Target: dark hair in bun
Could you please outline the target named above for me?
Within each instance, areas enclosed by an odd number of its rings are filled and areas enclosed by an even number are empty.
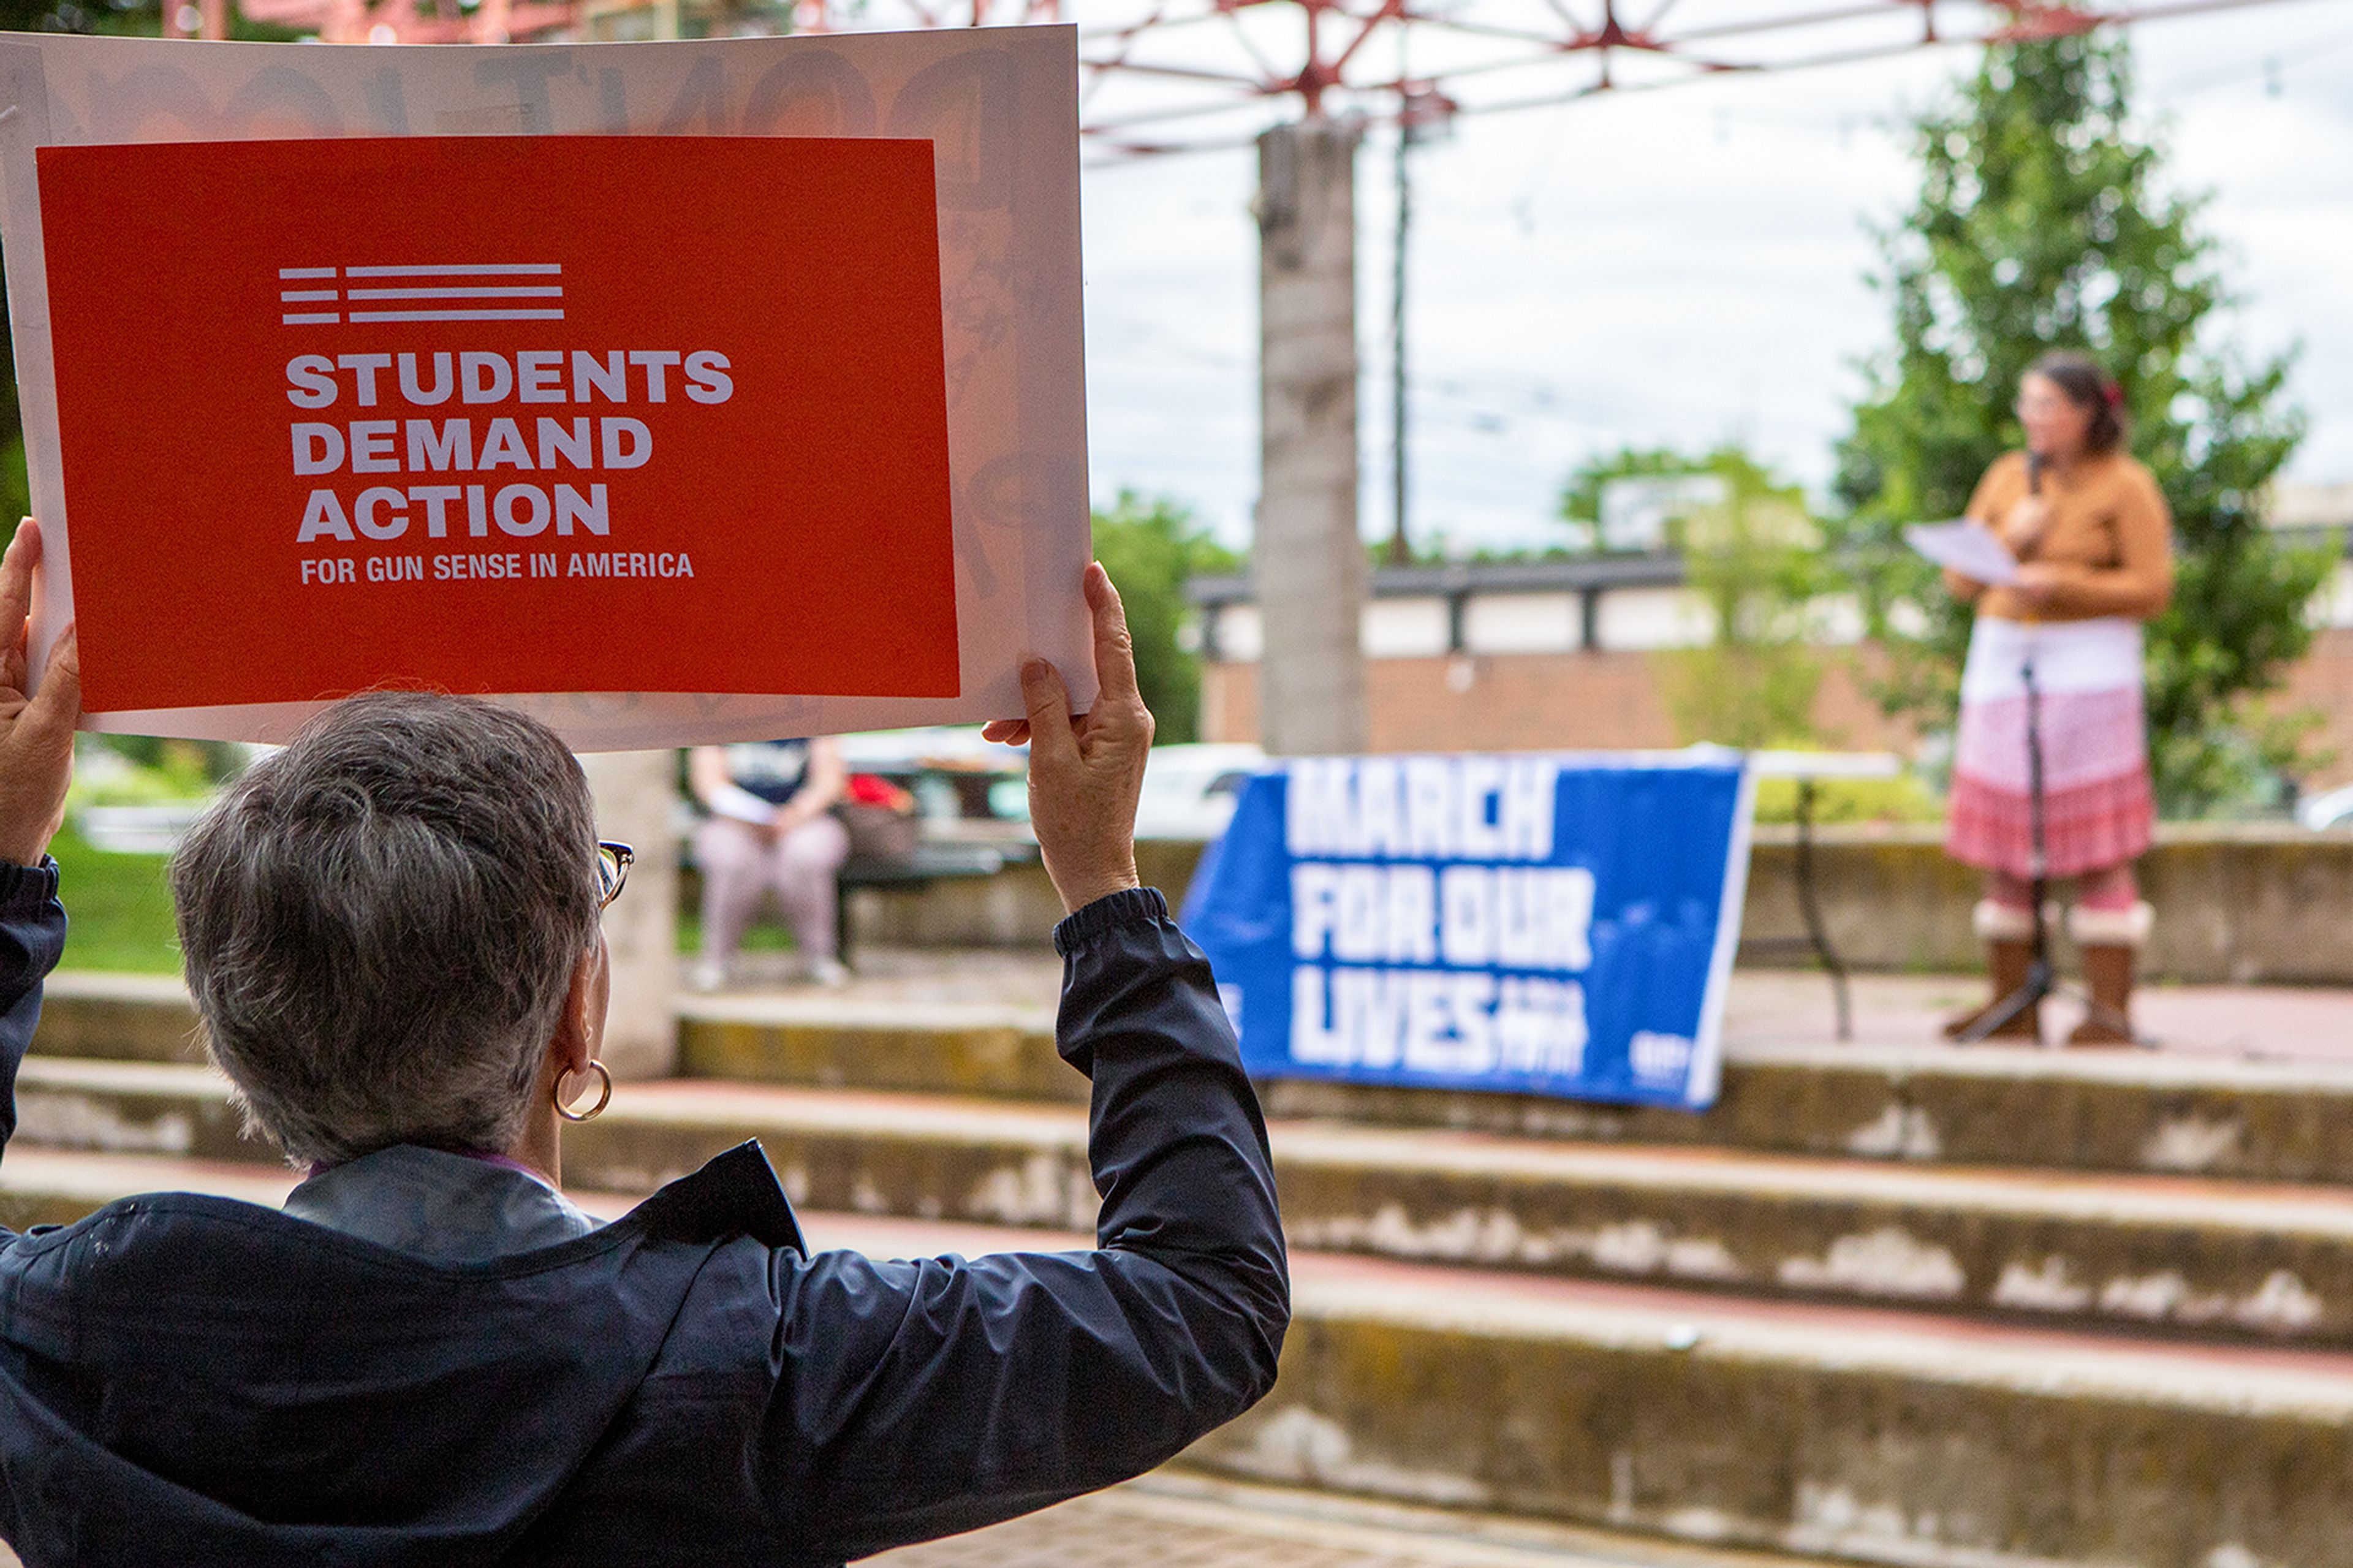
[[[2025,374],[2042,377],[2057,385],[2072,403],[2092,414],[2085,438],[2086,448],[2093,453],[2110,453],[2123,445],[2129,431],[2121,388],[2094,359],[2081,353],[2054,350],[2040,356]]]

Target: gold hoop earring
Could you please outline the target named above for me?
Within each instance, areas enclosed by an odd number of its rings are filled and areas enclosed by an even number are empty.
[[[596,1072],[601,1080],[601,1090],[594,1105],[585,1111],[575,1111],[567,1107],[561,1093],[564,1079],[568,1074],[560,1073],[553,1088],[552,1096],[555,1110],[565,1121],[576,1123],[590,1121],[605,1110],[609,1103],[614,1085],[611,1073],[601,1061],[592,1058],[586,1064],[586,1070]]]

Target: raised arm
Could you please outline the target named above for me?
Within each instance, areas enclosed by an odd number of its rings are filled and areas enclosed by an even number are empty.
[[[15,1080],[38,1020],[42,981],[61,955],[66,922],[47,847],[61,822],[71,767],[74,730],[80,712],[78,644],[71,628],[56,647],[38,693],[26,699],[28,611],[42,545],[38,527],[27,519],[0,560],[0,1152],[16,1128]]]
[[[830,1561],[979,1526],[1142,1473],[1250,1405],[1271,1387],[1289,1313],[1287,1267],[1263,1123],[1205,959],[1169,920],[1159,893],[1136,888],[1132,825],[1152,722],[1137,693],[1120,602],[1098,565],[1088,572],[1103,694],[1092,713],[1071,721],[1062,681],[1042,664],[1023,672],[1029,718],[990,726],[993,736],[1030,741],[1033,816],[1048,868],[1071,913],[1055,933],[1067,967],[1057,1037],[1061,1055],[1093,1080],[1089,1157],[1102,1202],[1098,1251],[881,1264],[850,1254],[775,1258],[773,1282],[780,1310],[776,1394],[766,1421],[770,1499],[812,1559]]]

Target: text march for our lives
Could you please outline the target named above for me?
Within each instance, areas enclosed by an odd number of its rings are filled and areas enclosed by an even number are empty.
[[[1697,1107],[1713,1102],[1720,1073],[1720,1019],[1746,879],[1750,797],[1745,770],[1718,752],[1683,759],[1516,754],[1295,759],[1249,782],[1225,838],[1206,858],[1187,901],[1184,922],[1209,956],[1251,1073]]]

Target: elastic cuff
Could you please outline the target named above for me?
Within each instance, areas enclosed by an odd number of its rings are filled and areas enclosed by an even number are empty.
[[[2124,910],[2104,910],[2077,905],[2070,910],[2069,921],[2071,935],[2079,945],[2140,947],[2146,943],[2153,929],[2154,908],[2144,900]]]
[[[1973,913],[1973,924],[1976,935],[1982,941],[2026,941],[2031,938],[2033,928],[2033,914],[2031,909],[2015,907],[1984,899],[1976,905]]]
[[[1159,890],[1149,887],[1120,889],[1085,905],[1059,922],[1053,933],[1057,952],[1067,959],[1096,937],[1120,927],[1170,918],[1166,901]]]
[[[0,859],[0,911],[29,911],[55,899],[58,893],[59,873],[57,862],[45,852],[39,865],[29,867]]]

